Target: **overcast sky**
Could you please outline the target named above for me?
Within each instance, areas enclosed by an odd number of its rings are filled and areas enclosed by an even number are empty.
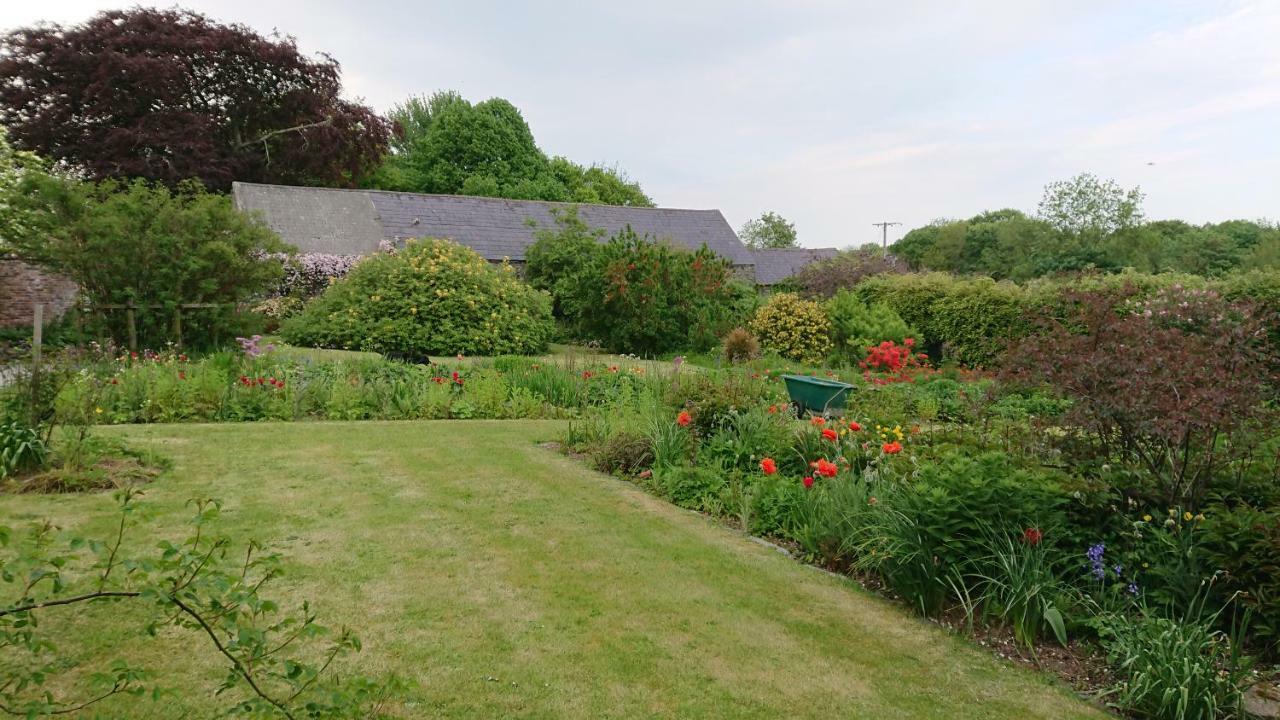
[[[938,217],[963,217],[1004,206],[1034,211],[1044,184],[1085,171],[1144,188],[1148,217],[1203,221],[1280,216],[1280,0],[1109,2],[871,2],[781,1],[590,3],[453,2],[190,0],[182,4],[219,19],[294,35],[305,52],[327,51],[342,63],[347,93],[383,111],[409,95],[454,88],[473,101],[499,95],[521,108],[543,150],[582,162],[617,163],[662,206],[721,209],[733,227],[767,209],[794,220],[804,246],[845,246],[880,240],[877,221],[902,221],[889,238]],[[123,2],[47,1],[0,3],[0,28],[43,20],[72,24]]]

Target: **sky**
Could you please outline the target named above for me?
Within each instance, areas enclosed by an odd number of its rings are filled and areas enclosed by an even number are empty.
[[[959,218],[1006,206],[1034,212],[1045,184],[1087,171],[1144,190],[1147,217],[1195,222],[1280,217],[1280,0],[901,2],[768,1],[514,2],[187,0],[181,6],[259,30],[293,35],[304,53],[327,52],[342,64],[346,94],[384,112],[408,96],[452,88],[473,101],[502,96],[520,108],[544,151],[580,162],[615,165],[636,180],[661,207],[718,208],[735,228],[768,209],[794,221],[802,246],[855,246],[882,239],[875,222],[892,221],[888,241],[937,218]],[[0,3],[0,29],[46,20],[70,25],[124,3],[50,0]]]

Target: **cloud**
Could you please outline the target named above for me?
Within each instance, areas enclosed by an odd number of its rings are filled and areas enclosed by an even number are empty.
[[[1146,190],[1148,215],[1200,220],[1280,214],[1280,133],[1275,132],[1280,83],[1280,2],[1203,0],[974,2],[964,4],[757,0],[706,2],[658,0],[643,7],[572,0],[552,3],[437,2],[193,0],[187,4],[219,19],[294,34],[305,51],[328,51],[343,63],[346,91],[383,110],[408,96],[451,87],[476,100],[501,95],[520,107],[545,150],[584,162],[617,163],[666,206],[721,208],[733,225],[771,209],[796,222],[803,244],[815,246],[879,242],[875,221],[901,220],[900,232],[940,216],[966,216],[999,206],[1034,209],[1044,184],[1088,170]],[[46,19],[74,23],[109,3],[83,1],[0,5],[0,27]]]

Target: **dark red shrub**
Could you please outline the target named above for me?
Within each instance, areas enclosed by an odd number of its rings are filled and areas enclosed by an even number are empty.
[[[1158,498],[1173,505],[1198,507],[1212,478],[1251,457],[1251,434],[1269,413],[1265,400],[1277,385],[1266,350],[1266,321],[1248,305],[1231,305],[1214,293],[1173,287],[1141,303],[1132,301],[1133,292],[1068,294],[1066,315],[1041,315],[1032,321],[1037,332],[1011,347],[1002,376],[1010,382],[1050,385],[1072,401],[1072,406],[1056,423],[1064,432],[1060,438],[1070,457],[1102,463],[1124,463],[1149,479]]]

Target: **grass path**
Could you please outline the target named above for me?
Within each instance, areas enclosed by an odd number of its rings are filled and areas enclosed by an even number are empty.
[[[147,426],[115,429],[172,456],[176,467],[150,487],[146,498],[157,513],[134,533],[136,548],[179,537],[192,495],[213,495],[226,500],[221,529],[260,538],[285,551],[289,573],[274,594],[314,600],[325,622],[356,627],[365,644],[359,660],[366,674],[397,672],[415,685],[397,713],[404,717],[632,718],[1084,718],[1104,716],[1039,675],[1004,664],[846,582],[806,568],[757,543],[534,445],[558,430],[554,422],[445,421]],[[169,634],[154,641],[97,626],[103,609],[56,621],[83,655],[109,659],[120,654],[163,668],[180,695],[158,704],[112,706],[107,714],[141,718],[205,717],[221,671],[180,651],[192,636]],[[101,496],[0,497],[0,525],[52,516],[62,526],[108,528],[112,501]]]

